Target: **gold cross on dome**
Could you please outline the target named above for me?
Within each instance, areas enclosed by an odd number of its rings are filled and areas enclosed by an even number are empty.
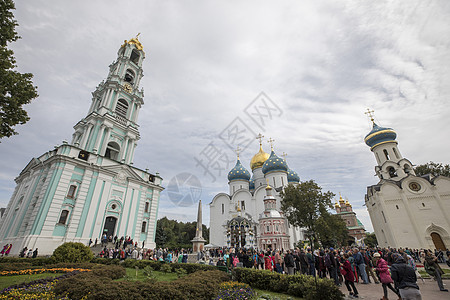
[[[273,150],[273,143],[275,140],[271,138],[269,138],[268,143],[270,143],[271,146],[271,150]]]
[[[138,38],[141,33],[138,33],[136,36],[136,40]]]
[[[262,143],[262,138],[264,138],[264,137],[260,132],[256,137],[256,139],[259,139],[260,145],[261,147]]]
[[[239,160],[239,155],[241,150],[242,150],[238,145],[235,151],[237,153],[237,157]]]
[[[367,110],[365,113],[370,118],[372,122],[374,122],[374,118],[373,116],[374,110],[370,110],[368,107]]]
[[[286,162],[286,157],[288,156],[287,153],[283,152],[283,154],[281,155]]]

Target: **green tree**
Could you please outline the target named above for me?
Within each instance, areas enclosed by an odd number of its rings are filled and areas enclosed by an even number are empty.
[[[311,179],[310,181],[302,182],[296,186],[292,185],[288,185],[280,194],[282,199],[281,202],[281,209],[288,220],[293,226],[302,227],[306,228],[308,237],[310,240],[312,246],[317,240],[317,234],[320,224],[318,221],[321,216],[325,216],[328,208],[332,209],[332,198],[336,195],[329,191],[323,193],[321,187]],[[325,217],[321,218],[325,222]]]
[[[193,246],[191,240],[195,237],[196,231],[197,222],[186,222],[188,223],[179,222],[175,220],[171,220],[166,217],[157,220],[156,236],[155,240],[157,247],[166,247],[171,249],[180,248],[189,248]],[[209,229],[202,223],[203,236],[208,244],[209,241]]]
[[[444,165],[441,163],[435,163],[431,161],[430,162],[425,164],[419,165],[414,168],[414,170],[417,176],[421,176],[429,174],[433,174],[431,175],[436,176],[442,175],[443,176],[450,177],[450,165],[448,164]]]
[[[31,80],[33,76],[31,73],[21,73],[15,70],[17,66],[13,51],[7,48],[8,44],[17,40],[20,38],[14,28],[18,25],[12,12],[15,8],[15,3],[11,0],[2,0],[0,3],[0,20],[1,24],[0,37],[0,125],[0,139],[4,137],[9,137],[17,133],[13,127],[18,124],[25,124],[29,119],[27,112],[21,107],[31,102],[31,100],[37,97],[37,87],[33,85]]]
[[[378,244],[377,239],[375,233],[368,233],[367,231],[364,241],[365,244],[370,247],[376,247]]]
[[[349,238],[348,231],[347,227],[343,219],[339,215],[332,214],[327,211],[322,213],[320,217],[317,220],[316,227],[316,231],[318,239],[321,243],[323,247],[336,247],[346,245]]]

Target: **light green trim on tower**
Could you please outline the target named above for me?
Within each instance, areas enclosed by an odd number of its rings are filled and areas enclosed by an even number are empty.
[[[17,226],[16,227],[14,234],[14,236],[17,236],[21,226],[23,224],[23,220],[25,216],[29,209],[29,206],[33,198],[34,194],[42,176],[43,170],[41,167],[40,173],[34,185],[27,202],[26,205],[25,209],[23,211]]]
[[[46,218],[51,204],[57,187],[60,181],[61,177],[65,164],[66,163],[58,162],[55,166],[55,170],[52,176],[51,182],[50,182],[42,201],[40,206],[34,222],[33,227],[30,233],[32,235],[40,234]]]
[[[12,224],[13,224],[15,219],[16,219],[17,212],[18,211],[14,210],[13,216],[11,220],[11,223],[10,221],[7,229],[4,235],[4,239],[5,238],[9,235],[10,228],[11,230]]]
[[[65,236],[67,228],[66,225],[60,224],[56,224],[52,235],[55,236]]]
[[[127,219],[125,228],[125,232],[124,235],[128,235],[126,231],[128,230],[129,220],[131,211],[132,203],[133,203],[134,191],[136,190],[132,189],[132,195],[131,193],[130,203],[128,211]]]
[[[134,223],[132,233],[132,239],[134,239],[136,226],[137,225],[137,221],[138,215],[141,199],[141,191],[139,191],[138,196],[136,208],[134,220]]]
[[[97,206],[95,211],[93,220],[91,228],[89,237],[92,238],[94,228],[96,223],[98,212],[102,197],[103,191],[104,191],[105,181],[102,182],[102,186],[101,188],[99,197],[97,201]]]
[[[158,217],[159,208],[160,192],[158,192],[157,203],[157,208],[155,216],[155,220],[154,224],[156,225],[154,227],[153,240],[151,241],[155,242],[156,232],[156,228]]]
[[[117,93],[117,92],[113,90],[112,92],[110,104],[109,102],[109,109],[112,110],[113,108],[113,104],[115,97],[115,96]]]
[[[97,139],[98,134],[100,129],[100,123],[98,120],[92,130],[91,135],[89,138],[89,142],[86,148],[87,151],[92,151],[94,146]]]
[[[93,172],[92,177],[89,188],[87,193],[86,198],[83,209],[78,226],[77,231],[75,236],[78,237],[82,237],[86,221],[87,216],[89,211],[92,200],[93,195],[96,185],[99,172]]]

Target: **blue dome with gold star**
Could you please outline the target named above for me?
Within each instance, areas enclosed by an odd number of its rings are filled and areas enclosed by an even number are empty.
[[[262,172],[265,174],[275,171],[282,171],[287,172],[288,169],[287,164],[284,159],[281,158],[276,155],[272,149],[272,151],[270,157],[265,161],[262,167]]]
[[[255,188],[255,181],[253,176],[252,176],[249,183],[249,190],[254,190]]]
[[[395,141],[396,137],[396,132],[391,128],[386,128],[379,126],[375,123],[373,123],[373,128],[366,136],[364,140],[365,142],[371,149],[378,145],[389,142],[391,142]]]
[[[239,159],[238,159],[236,164],[234,168],[230,170],[230,171],[228,174],[228,179],[229,181],[238,180],[244,180],[249,181],[250,179],[250,174],[248,170],[242,165]]]
[[[293,170],[289,168],[287,172],[288,172],[287,176],[288,182],[294,182],[298,183],[300,181],[300,177],[299,177],[298,173]]]

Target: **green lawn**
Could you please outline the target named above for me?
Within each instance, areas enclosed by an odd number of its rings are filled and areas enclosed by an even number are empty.
[[[256,291],[258,297],[265,295],[269,295],[271,298],[276,299],[283,300],[287,300],[289,299],[300,300],[304,298],[295,297],[293,296],[280,293],[277,293],[269,291],[257,289],[253,289]],[[259,299],[261,298],[257,298]]]
[[[142,280],[140,281],[147,279],[147,278],[144,274],[142,269],[137,270],[137,278],[136,275],[136,269],[132,268],[126,268],[126,275],[128,280]],[[172,281],[177,279],[177,274],[175,273],[165,273],[158,271],[153,271],[156,277],[156,280],[161,281]],[[125,280],[125,278],[123,279],[117,279],[120,280]]]
[[[60,276],[63,274],[61,273],[40,273],[42,274],[24,275],[2,276],[0,282],[0,290],[2,290],[12,285],[24,283],[39,279],[50,277],[55,277]]]

